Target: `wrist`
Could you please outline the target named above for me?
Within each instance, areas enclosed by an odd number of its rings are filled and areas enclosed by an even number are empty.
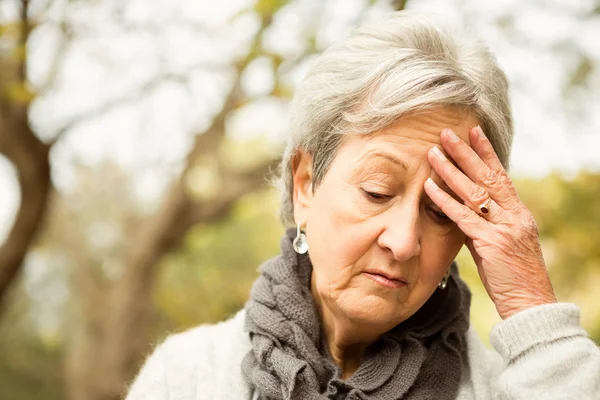
[[[500,317],[504,320],[520,312],[542,305],[549,304],[553,304],[558,302],[553,292],[552,293],[538,294],[525,294],[513,295],[512,298],[496,305],[496,307]]]

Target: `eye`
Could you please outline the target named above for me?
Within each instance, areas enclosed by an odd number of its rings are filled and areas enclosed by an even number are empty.
[[[363,192],[367,198],[371,201],[378,203],[382,203],[385,202],[391,198],[391,196],[384,194],[363,190]]]
[[[446,224],[453,223],[453,221],[444,213],[440,210],[432,207],[429,210],[435,220],[441,224]]]

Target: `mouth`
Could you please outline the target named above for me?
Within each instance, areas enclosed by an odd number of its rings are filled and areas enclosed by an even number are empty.
[[[375,282],[385,287],[394,289],[404,287],[408,284],[403,278],[399,277],[393,277],[389,275],[382,272],[376,271],[366,271],[362,273]]]

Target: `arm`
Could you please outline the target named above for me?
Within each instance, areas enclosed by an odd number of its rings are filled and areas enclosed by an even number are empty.
[[[166,375],[166,352],[164,344],[157,347],[144,364],[140,372],[130,387],[125,400],[170,400]]]
[[[600,350],[580,326],[578,306],[566,303],[557,303],[538,306],[518,313],[498,324],[492,331],[490,338],[492,344],[505,361],[505,368],[496,379],[496,397],[501,400],[536,399],[574,399],[583,400],[600,399]]]
[[[485,288],[503,321],[492,331],[491,342],[503,359],[500,369],[488,374],[488,380],[477,380],[484,390],[490,390],[490,395],[477,398],[520,399],[600,399],[600,351],[579,325],[579,309],[573,305],[558,303],[548,275],[539,240],[537,225],[531,213],[521,201],[511,180],[481,128],[476,126],[469,133],[468,144],[447,129],[441,133],[441,144],[461,169],[457,168],[449,159],[432,148],[429,154],[429,162],[450,188],[462,199],[462,204],[429,179],[425,184],[425,189],[430,198],[452,219],[466,236],[466,244],[472,255]],[[490,372],[484,367],[470,371],[474,376],[482,371]]]

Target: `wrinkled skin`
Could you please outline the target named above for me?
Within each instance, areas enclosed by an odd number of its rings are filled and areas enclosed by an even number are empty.
[[[306,232],[313,268],[311,290],[319,311],[332,355],[347,376],[357,369],[364,349],[383,334],[415,313],[433,293],[464,243],[468,246],[478,267],[481,278],[501,317],[506,318],[518,311],[555,300],[541,253],[535,223],[530,213],[520,201],[511,182],[485,137],[480,136],[479,121],[468,114],[452,109],[441,109],[427,113],[403,118],[386,129],[366,135],[346,135],[324,179],[312,190],[312,160],[310,154],[299,151],[293,161],[294,191],[294,217]],[[394,287],[379,284],[372,273],[374,269],[399,279]],[[474,211],[488,197],[492,199],[489,214],[482,217]],[[450,132],[456,132],[459,141],[452,140]]]
[[[477,126],[469,131],[470,146],[448,129],[441,133],[442,144],[464,173],[455,167],[444,155],[432,149],[429,154],[429,161],[452,190],[462,198],[464,205],[449,196],[432,181],[426,181],[425,188],[428,194],[468,237],[466,243],[476,263],[481,279],[501,318],[505,319],[518,312],[538,305],[556,302],[541,250],[536,223],[531,213],[520,200],[513,184],[481,128]],[[475,210],[488,199],[491,199],[489,214],[481,216]]]

